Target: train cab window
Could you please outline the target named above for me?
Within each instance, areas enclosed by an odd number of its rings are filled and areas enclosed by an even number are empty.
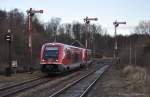
[[[50,59],[58,60],[58,48],[56,47],[46,47],[44,53],[43,57],[45,60]]]

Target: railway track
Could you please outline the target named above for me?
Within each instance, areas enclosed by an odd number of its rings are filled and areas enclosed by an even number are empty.
[[[84,97],[89,91],[96,82],[104,72],[110,65],[106,65],[102,67],[101,68],[86,75],[77,80],[73,81],[73,82],[68,84],[63,88],[58,91],[57,91],[48,97]]]
[[[47,82],[51,80],[47,78],[43,79],[43,77],[37,77],[39,78],[34,78],[34,79],[23,82],[9,86],[8,87],[0,88],[0,97],[8,97],[12,95],[22,91],[36,86]]]
[[[64,81],[66,79],[67,81],[67,78],[73,77],[79,74],[81,72],[76,72],[74,73],[70,73],[69,75],[65,76],[56,76],[51,78],[41,77],[35,78],[31,80],[26,81],[16,84],[6,87],[2,88],[0,88],[0,97],[13,97],[11,96],[26,90],[29,89],[30,89],[37,86],[47,83],[54,81],[56,81],[60,79],[61,78],[63,78]]]
[[[43,77],[38,77],[36,78],[35,78],[21,82],[14,84],[13,84],[3,87],[0,88],[0,91],[2,91],[13,87],[18,86],[22,84],[24,84],[32,81],[37,80]]]

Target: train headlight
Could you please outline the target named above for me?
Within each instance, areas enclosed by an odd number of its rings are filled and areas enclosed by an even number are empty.
[[[44,62],[46,60],[41,60]]]

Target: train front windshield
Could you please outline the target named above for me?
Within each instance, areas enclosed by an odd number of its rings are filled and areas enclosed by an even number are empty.
[[[44,56],[44,60],[52,59],[53,60],[58,60],[58,48],[56,47],[46,47],[44,53],[43,58]]]

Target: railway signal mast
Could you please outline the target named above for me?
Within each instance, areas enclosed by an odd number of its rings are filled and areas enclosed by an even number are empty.
[[[88,33],[90,33],[90,21],[97,21],[99,19],[97,18],[90,18],[86,17],[85,19],[84,17],[84,21],[86,26],[86,36],[85,45],[86,49],[90,47],[90,41],[91,41],[92,51],[92,57],[93,55],[93,32],[91,37],[87,37],[89,36]],[[89,43],[88,40],[88,39],[90,39]],[[92,39],[92,42],[91,40]]]
[[[116,35],[117,31],[117,27],[121,24],[126,24],[126,22],[118,22],[117,20],[114,22],[113,23],[115,29],[114,36],[115,40],[113,41],[115,42],[114,49],[114,54],[115,64],[117,60],[117,52],[118,50],[117,39]]]
[[[31,7],[30,9],[26,11],[28,16],[28,28],[29,36],[28,41],[29,51],[30,59],[30,63],[28,67],[28,71],[31,71],[32,65],[31,67],[32,63],[32,16],[33,18],[34,14],[39,13],[43,13],[43,10],[33,10]]]
[[[86,25],[86,37],[85,46],[87,49],[89,44],[88,43],[88,38],[90,37],[87,37],[88,32],[90,32],[89,25],[91,20],[92,21],[97,21],[99,19],[97,18],[90,18],[86,17],[84,20],[84,21]],[[92,38],[93,38],[93,37],[92,36]]]
[[[8,51],[9,55],[8,53],[9,59],[9,66],[10,67],[6,68],[6,74],[7,76],[11,76],[12,69],[11,66],[12,61],[11,54],[11,43],[13,39],[13,37],[12,33],[10,29],[8,29],[8,31],[5,37],[5,38],[8,43],[9,53]]]

